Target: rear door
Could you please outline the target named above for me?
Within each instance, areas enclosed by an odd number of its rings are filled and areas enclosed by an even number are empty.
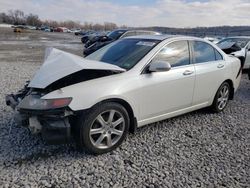
[[[210,99],[213,98],[220,85],[224,80],[223,81],[224,77],[223,75],[225,70],[225,62],[222,55],[211,45],[208,43],[201,41],[192,41],[191,43],[193,55],[193,61],[195,68],[196,76],[194,94],[193,101],[193,105],[196,105],[204,103],[205,103],[212,100]]]

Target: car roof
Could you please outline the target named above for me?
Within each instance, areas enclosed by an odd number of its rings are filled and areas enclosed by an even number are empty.
[[[148,30],[127,30],[127,32],[143,32],[154,33],[158,33],[160,32]]]
[[[125,38],[142,39],[146,39],[159,40],[161,41],[172,38],[176,39],[180,38],[178,39],[184,39],[189,40],[187,39],[199,40],[203,40],[203,39],[196,37],[185,36],[179,35],[170,35],[165,34],[161,35],[140,35],[128,37]]]
[[[127,29],[115,29],[117,30],[113,30],[110,32],[117,31],[125,31],[126,32],[130,30]]]
[[[233,38],[246,39],[250,39],[250,36],[233,36],[224,38],[225,39],[229,38]]]

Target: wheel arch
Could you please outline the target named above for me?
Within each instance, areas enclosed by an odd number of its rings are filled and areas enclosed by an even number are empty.
[[[121,105],[127,110],[130,120],[129,132],[134,133],[136,131],[137,127],[137,119],[134,113],[134,111],[130,104],[126,101],[124,99],[116,98],[109,98],[111,99],[106,99],[101,101],[94,105],[98,105],[102,103],[109,102],[113,102],[117,103]]]
[[[229,98],[231,101],[234,97],[234,85],[232,80],[230,79],[226,79],[228,80],[225,80],[222,84],[226,82],[228,83],[230,87],[230,91]]]

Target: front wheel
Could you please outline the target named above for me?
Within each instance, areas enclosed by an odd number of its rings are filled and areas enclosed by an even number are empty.
[[[86,149],[92,153],[96,154],[100,154],[108,152],[113,150],[119,146],[123,141],[128,131],[129,125],[129,118],[128,114],[126,110],[122,105],[112,102],[108,102],[106,103],[102,103],[93,107],[90,111],[86,113],[81,115],[78,120],[77,125],[79,132],[77,142],[78,146],[82,149]]]
[[[229,99],[230,89],[231,89],[229,84],[226,82],[224,82],[219,88],[214,99],[212,106],[212,110],[216,112],[220,112],[224,110],[228,103]]]

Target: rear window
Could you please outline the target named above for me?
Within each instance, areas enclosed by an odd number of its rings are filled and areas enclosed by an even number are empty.
[[[194,41],[193,43],[194,53],[194,57],[195,63],[202,63],[206,62],[215,61],[216,59],[214,49],[212,46],[204,42],[198,41]]]
[[[215,49],[214,48],[216,60],[223,60],[223,56]]]

